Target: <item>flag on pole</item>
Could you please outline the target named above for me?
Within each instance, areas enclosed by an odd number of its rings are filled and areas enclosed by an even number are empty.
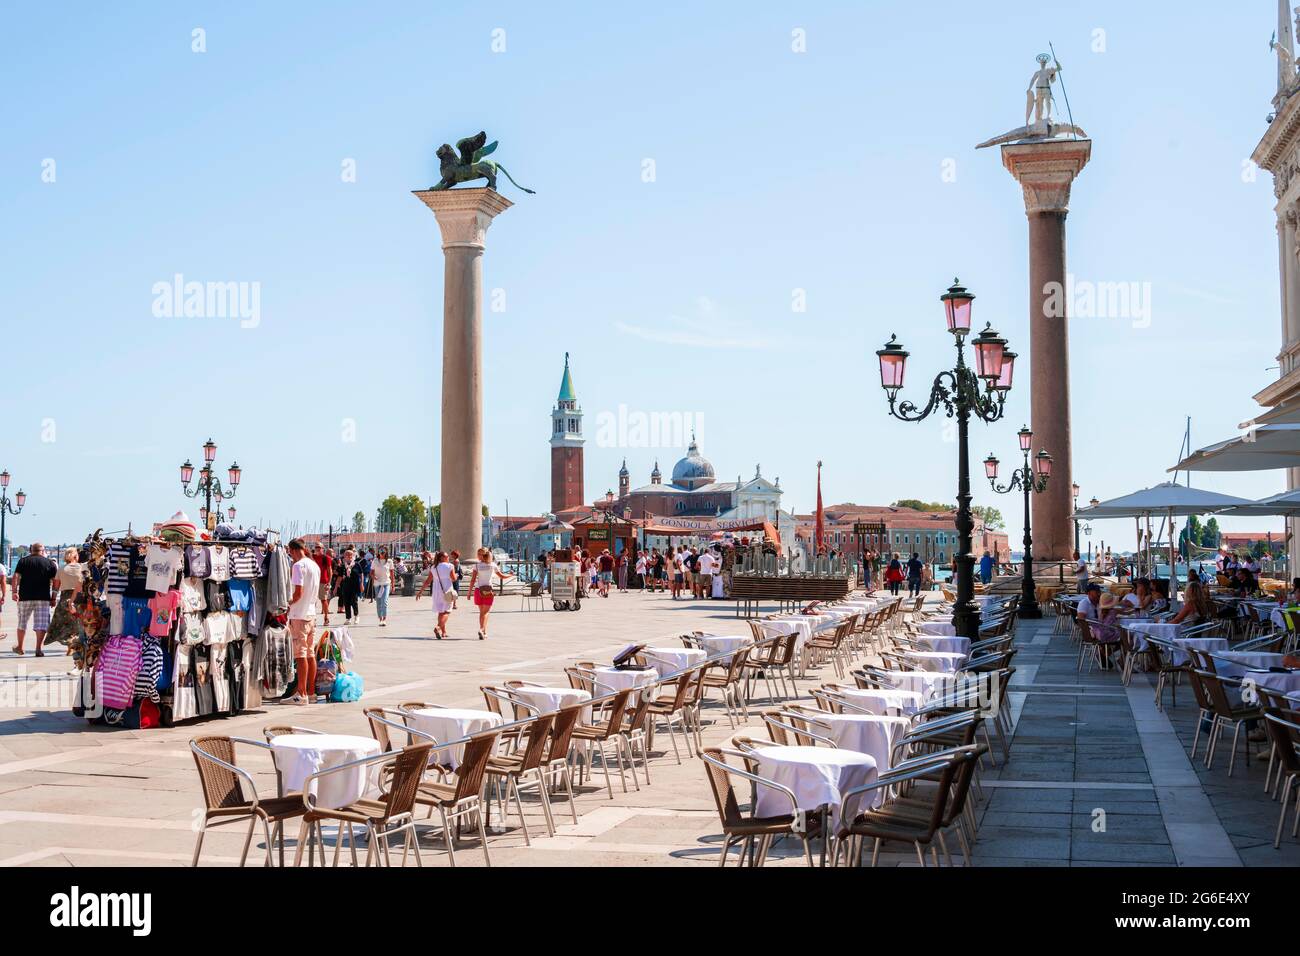
[[[819,459],[817,463],[817,497],[815,521],[815,537],[814,541],[815,553],[819,555],[824,551],[824,513],[820,479],[822,463]]]

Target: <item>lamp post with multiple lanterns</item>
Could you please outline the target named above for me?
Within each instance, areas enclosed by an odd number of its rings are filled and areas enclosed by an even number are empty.
[[[1024,524],[1022,572],[1022,595],[1017,615],[1026,618],[1041,618],[1042,612],[1037,601],[1033,575],[1032,541],[1030,519],[1030,494],[1045,492],[1051,472],[1052,458],[1045,450],[1040,450],[1031,465],[1030,456],[1033,432],[1024,425],[1017,434],[1023,458],[1023,467],[1014,470],[1005,487],[997,484],[999,461],[992,453],[985,459],[985,471],[994,493],[1003,494],[1019,489],[1023,491],[1024,511]]]
[[[228,469],[229,488],[224,487],[216,475],[213,463],[216,456],[217,446],[210,438],[203,446],[204,461],[195,488],[191,492],[190,485],[195,470],[188,458],[180,467],[182,490],[187,497],[196,498],[202,495],[205,503],[199,512],[204,528],[213,525],[224,517],[221,509],[224,501],[234,497],[241,480],[242,470],[236,461]],[[232,506],[228,511],[230,518],[234,520],[235,510]],[[217,512],[212,511],[214,498],[217,504]]]
[[[973,296],[956,280],[942,297],[948,331],[953,334],[957,356],[955,368],[938,373],[932,384],[928,403],[920,409],[913,402],[896,400],[903,385],[908,353],[894,335],[877,354],[880,366],[881,382],[888,399],[890,415],[906,421],[920,421],[942,408],[950,418],[955,416],[958,423],[959,464],[956,526],[959,536],[958,552],[954,558],[957,582],[957,596],[952,619],[956,635],[977,639],[981,613],[974,601],[974,558],[971,552],[974,523],[971,508],[968,426],[971,415],[990,423],[1002,418],[1006,397],[1012,385],[1015,354],[1006,349],[1007,342],[988,326],[970,341],[976,358],[974,370],[965,361],[966,336],[970,334]]]
[[[5,517],[10,514],[17,516],[25,505],[26,497],[25,492],[19,489],[12,500],[8,496],[7,490],[10,483],[11,477],[7,470],[0,471],[0,563],[5,562],[8,553],[7,542],[5,535]]]

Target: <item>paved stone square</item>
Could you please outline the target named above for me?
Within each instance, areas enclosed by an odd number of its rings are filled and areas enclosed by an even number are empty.
[[[291,708],[272,704],[260,711],[168,729],[127,731],[89,726],[65,708],[14,705],[67,683],[68,660],[59,656],[15,658],[11,653],[13,608],[5,611],[0,706],[0,865],[187,865],[194,843],[193,823],[202,801],[187,740],[203,733],[259,737],[262,726],[286,721],[336,733],[368,734],[361,708],[423,699],[449,706],[483,707],[480,685],[516,678],[565,684],[563,667],[579,660],[607,660],[629,641],[673,644],[681,632],[748,633],[731,603],[687,601],[634,593],[584,601],[581,612],[522,611],[517,595],[499,598],[489,641],[475,640],[475,611],[466,601],[453,616],[450,641],[433,641],[430,604],[397,597],[387,628],[376,627],[373,604],[363,603],[354,667],[367,681],[364,702]],[[1078,674],[1069,637],[1051,634],[1052,622],[1022,622],[1011,703],[1016,723],[1010,762],[984,769],[976,865],[1058,866],[1153,865],[1283,865],[1300,863],[1300,843],[1287,836],[1280,851],[1271,847],[1278,806],[1263,793],[1263,764],[1255,761],[1226,778],[1226,755],[1209,771],[1188,759],[1194,715],[1191,694],[1182,688],[1177,709],[1157,711],[1145,674],[1124,689],[1115,673]],[[684,755],[680,766],[662,732],[651,760],[651,785],[609,798],[599,772],[578,793],[579,824],[575,826],[563,801],[556,801],[557,837],[546,838],[540,806],[526,800],[533,845],[526,848],[515,817],[490,839],[493,865],[716,865],[721,835],[712,797],[699,762]],[[204,849],[205,865],[235,864],[243,839],[237,828],[209,832]],[[705,744],[723,743],[734,733],[720,704],[705,708]],[[275,787],[270,761],[258,750],[244,761],[267,793]],[[425,865],[447,865],[442,840],[428,834],[423,840]],[[458,865],[481,865],[483,859],[472,840],[458,847]],[[795,847],[776,848],[769,865],[803,865]],[[828,664],[799,684],[801,692],[835,677]],[[915,855],[882,853],[882,865],[915,865]],[[759,697],[747,725],[753,736],[765,737],[757,714],[766,701]]]

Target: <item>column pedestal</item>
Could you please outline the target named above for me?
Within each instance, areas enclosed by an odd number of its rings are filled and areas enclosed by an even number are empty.
[[[459,550],[463,560],[471,561],[482,542],[482,403],[482,258],[487,230],[494,217],[513,204],[489,188],[459,188],[439,191],[413,191],[414,195],[434,212],[441,230],[444,255],[444,309],[441,427],[441,547],[443,551]]]
[[[1003,164],[1022,186],[1029,225],[1029,275],[1031,424],[1036,444],[1053,456],[1052,476],[1045,493],[1033,495],[1032,516],[1035,556],[1038,561],[1067,561],[1073,553],[1074,537],[1071,515],[1072,464],[1069,396],[1069,356],[1065,224],[1072,182],[1090,158],[1091,140],[1062,140],[1002,145]]]

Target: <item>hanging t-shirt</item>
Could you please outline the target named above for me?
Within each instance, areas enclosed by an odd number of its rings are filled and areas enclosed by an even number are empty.
[[[201,644],[205,639],[204,626],[204,619],[202,615],[196,612],[188,612],[183,614],[180,628],[178,632],[178,639],[185,644],[192,645]]]
[[[196,577],[183,577],[180,584],[181,609],[186,612],[200,611],[206,609],[206,602],[204,594],[204,583]]]
[[[151,620],[149,628],[149,634],[155,637],[163,638],[167,637],[176,618],[177,610],[180,605],[180,592],[176,590],[169,590],[154,596],[148,603],[151,614]]]
[[[144,600],[150,597],[150,589],[147,584],[149,571],[147,556],[147,547],[143,544],[131,547],[127,582],[124,593],[125,597],[134,598]]]
[[[230,572],[232,578],[251,579],[259,576],[260,563],[254,548],[248,547],[235,547],[230,550]]]
[[[159,593],[169,591],[173,586],[183,564],[183,554],[179,547],[164,547],[158,544],[150,544],[147,553],[147,569],[146,585],[147,589]]]
[[[202,545],[188,545],[185,550],[188,575],[197,578],[207,578],[211,572],[210,548]]]
[[[203,622],[204,634],[203,643],[209,645],[222,645],[226,643],[238,634],[231,615],[225,611],[209,612]]]
[[[247,613],[250,609],[252,598],[252,584],[250,580],[233,578],[226,584],[230,597],[229,611]]]
[[[210,551],[210,579],[214,581],[225,581],[231,578],[230,562],[230,549],[220,546],[213,546]]]
[[[107,566],[107,593],[120,595],[125,592],[128,582],[131,550],[125,542],[115,541],[109,547],[106,560]]]

